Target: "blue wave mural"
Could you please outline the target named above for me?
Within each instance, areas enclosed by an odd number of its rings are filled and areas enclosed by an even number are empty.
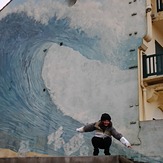
[[[50,0],[46,2],[40,0],[39,2],[31,1],[23,1],[15,0],[8,5],[1,13],[0,20],[0,110],[0,148],[5,148],[13,150],[17,152],[22,156],[27,152],[34,152],[52,155],[92,155],[92,149],[90,141],[92,134],[79,134],[75,132],[76,128],[84,124],[97,120],[102,112],[108,112],[114,117],[115,124],[122,132],[130,137],[130,132],[126,131],[125,112],[130,114],[126,108],[130,102],[137,102],[137,93],[131,93],[137,91],[137,70],[129,70],[130,67],[137,66],[137,51],[130,51],[131,49],[136,48],[141,44],[142,37],[144,33],[143,27],[145,27],[143,16],[139,15],[137,30],[132,23],[128,8],[130,8],[129,4],[115,0],[111,5],[105,0],[101,2],[95,0],[78,2],[70,8],[65,1]],[[132,155],[139,157],[137,153],[129,151],[120,146],[113,144],[112,149],[112,153],[117,154]],[[117,4],[122,8],[124,18],[121,23],[121,16],[118,9],[116,8]],[[143,5],[144,8],[144,2],[139,2],[137,8],[140,12]],[[133,112],[131,117],[137,119],[137,112]],[[137,33],[133,36],[129,37],[129,32],[135,32],[136,29]],[[137,128],[131,136],[137,135]],[[120,107],[121,108],[120,115],[116,114]],[[129,24],[132,29],[125,29]],[[115,119],[120,120],[117,123]],[[118,97],[119,103],[116,102]]]
[[[63,126],[65,134],[64,139],[67,140],[74,135],[75,128],[77,127],[78,122],[69,117],[65,117],[56,107],[52,101],[47,90],[41,75],[44,59],[45,56],[50,46],[54,43],[60,44],[60,41],[64,41],[64,45],[68,42],[71,44],[66,38],[75,33],[78,38],[86,37],[75,31],[71,30],[65,20],[56,20],[55,16],[50,22],[48,26],[43,25],[30,18],[24,13],[15,13],[7,16],[1,20],[0,33],[1,37],[0,44],[1,48],[0,50],[1,58],[0,69],[1,79],[0,90],[1,94],[0,98],[1,104],[1,128],[0,126],[2,140],[1,143],[1,147],[8,148],[18,151],[20,144],[20,140],[29,142],[29,150],[45,153],[48,151],[47,140],[48,135],[56,130],[61,126]],[[40,148],[36,146],[37,141],[41,142]],[[55,26],[53,24],[57,24],[55,28],[49,28]]]

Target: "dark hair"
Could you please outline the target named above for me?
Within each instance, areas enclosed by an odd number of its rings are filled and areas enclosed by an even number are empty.
[[[111,121],[111,116],[109,114],[105,113],[104,112],[101,116],[101,120],[100,118],[101,121],[107,120]]]

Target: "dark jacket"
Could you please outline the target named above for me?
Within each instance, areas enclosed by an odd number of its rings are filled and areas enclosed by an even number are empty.
[[[110,136],[109,137],[113,136],[115,139],[120,140],[123,136],[122,134],[117,132],[115,128],[112,126],[112,122],[110,120],[110,125],[106,127],[103,127],[101,121],[97,121],[99,122],[92,123],[85,126],[84,125],[84,129],[83,127],[84,132],[90,132],[95,131],[95,136],[98,137],[106,137]]]

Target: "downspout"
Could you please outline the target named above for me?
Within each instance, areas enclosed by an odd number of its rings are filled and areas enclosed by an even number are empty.
[[[150,42],[152,39],[152,22],[151,13],[152,11],[151,0],[146,0],[146,16],[147,28],[147,32],[145,36],[144,35],[144,39],[148,42]]]
[[[143,92],[142,90],[142,98],[143,96],[142,102],[143,104],[141,112],[139,112],[140,121],[142,121],[146,119],[146,112],[145,114],[146,110],[145,112],[146,108],[147,96],[147,90],[144,84],[143,80],[143,76],[142,71],[143,73],[142,67],[142,63],[143,65],[142,60],[142,53],[143,52],[139,51],[140,57],[140,65],[141,63],[140,69],[140,73],[141,71],[140,76],[140,83],[142,84],[140,84],[142,88]]]
[[[146,19],[147,31],[145,37],[144,35],[144,39],[146,42],[150,42],[152,39],[152,22],[151,13],[152,11],[151,0],[146,0]],[[143,81],[143,77],[142,73],[141,73],[140,78],[141,82],[141,86],[143,90],[142,95],[143,93],[143,109],[141,113],[140,114],[142,113],[141,120],[145,120],[146,118],[146,109],[147,95],[147,91],[146,86],[145,86]],[[142,69],[142,53],[139,54],[141,54],[140,61],[141,66],[140,66],[141,68],[140,72],[143,72]],[[142,48],[142,50],[146,50],[148,48],[145,46],[141,46],[146,48]]]
[[[142,115],[142,120],[146,120],[146,107],[147,97],[146,99],[147,95],[147,90],[144,86],[143,88],[143,102],[144,100],[143,105],[143,109],[142,113],[143,117]]]

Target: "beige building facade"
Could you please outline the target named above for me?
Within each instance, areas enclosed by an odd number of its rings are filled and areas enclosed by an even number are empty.
[[[147,0],[146,16],[147,20],[147,31],[146,35],[143,39],[143,43],[138,52],[139,70],[139,102],[140,100],[139,115],[140,121],[148,120],[163,119],[163,8],[163,4],[161,0]]]

